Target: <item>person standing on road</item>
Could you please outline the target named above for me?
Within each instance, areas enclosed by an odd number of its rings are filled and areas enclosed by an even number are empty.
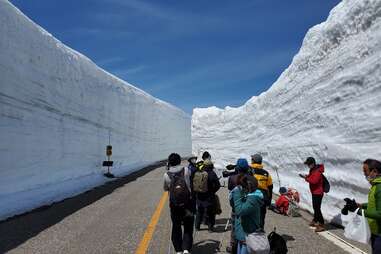
[[[377,254],[381,253],[381,162],[377,160],[367,159],[363,164],[363,170],[364,174],[371,185],[371,187],[368,196],[368,203],[362,204],[357,205],[364,210],[364,214],[366,218],[367,217],[371,232],[371,245],[373,254]],[[363,212],[359,209],[359,215]]]
[[[232,192],[239,184],[239,179],[248,174],[251,175],[250,168],[248,163],[246,159],[240,158],[239,160],[238,158],[236,165],[233,165],[235,170],[235,174],[230,176],[229,177],[228,181],[229,199],[231,204],[232,204],[232,200],[231,198]],[[231,205],[232,209],[231,214],[231,228],[230,241],[230,245],[226,247],[226,251],[233,254],[237,254],[238,240],[236,239],[235,232],[236,217],[234,207],[234,205]]]
[[[261,226],[261,208],[263,205],[263,192],[257,189],[258,183],[256,178],[249,174],[245,174],[239,176],[239,186],[234,188],[230,195],[230,204],[234,210],[236,215],[235,223],[234,227],[235,233],[235,237],[238,243],[237,246],[237,254],[247,254],[248,252],[246,241],[246,235],[250,234],[257,231],[264,230]]]
[[[252,162],[251,166],[253,175],[257,179],[258,183],[258,189],[262,192],[264,197],[264,201],[263,205],[261,209],[261,227],[264,228],[265,220],[268,205],[269,206],[270,206],[272,198],[273,190],[273,185],[272,178],[268,171],[267,172],[264,168],[263,170],[262,160],[263,160],[261,155],[259,154],[255,154],[251,156]]]
[[[304,163],[310,170],[308,175],[299,174],[299,176],[305,179],[305,181],[309,183],[310,190],[312,195],[312,201],[314,213],[314,217],[310,224],[311,227],[315,227],[315,232],[321,232],[325,230],[324,225],[324,219],[321,211],[321,207],[324,194],[323,180],[324,166],[323,164],[316,164],[314,157],[308,157]]]
[[[181,159],[180,155],[173,153],[168,156],[168,170],[164,175],[164,191],[169,191],[169,204],[172,223],[172,243],[177,254],[190,253],[193,243],[193,236],[194,216],[192,206],[191,173],[188,167],[181,166]],[[182,229],[182,224],[184,228],[184,233]]]

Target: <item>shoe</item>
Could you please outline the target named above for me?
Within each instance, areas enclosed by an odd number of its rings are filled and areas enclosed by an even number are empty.
[[[316,227],[320,224],[314,221],[311,221],[309,224],[310,227]]]
[[[176,254],[183,254],[183,252],[176,252]]]
[[[191,253],[187,250],[184,250],[183,254],[189,254]]]
[[[324,225],[320,224],[319,223],[316,227],[315,231],[316,233],[325,231],[325,229]]]
[[[226,248],[226,252],[231,253],[232,253],[232,247],[231,246],[227,246]]]

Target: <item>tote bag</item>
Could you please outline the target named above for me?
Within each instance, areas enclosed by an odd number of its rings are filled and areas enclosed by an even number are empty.
[[[270,245],[267,237],[265,233],[266,232],[261,231],[259,232],[254,232],[246,236],[246,243],[248,251],[249,254],[255,253],[256,254],[269,254],[270,250]]]
[[[361,243],[368,244],[369,244],[371,236],[370,228],[367,220],[365,216],[364,215],[364,211],[363,209],[361,215],[357,215],[358,209],[353,213],[349,213],[348,216],[352,216],[349,219],[348,223],[345,228],[344,235],[347,238]]]

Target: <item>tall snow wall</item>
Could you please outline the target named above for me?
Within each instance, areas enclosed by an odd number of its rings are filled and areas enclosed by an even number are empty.
[[[324,216],[328,219],[335,219],[340,222],[339,212],[343,204],[342,198],[353,197],[360,201],[365,201],[369,186],[363,175],[361,162],[369,157],[381,160],[381,0],[344,0],[331,11],[327,21],[310,29],[306,35],[301,48],[289,66],[267,92],[252,98],[241,107],[220,109],[215,107],[193,110],[192,131],[193,153],[198,154],[205,150],[210,151],[218,167],[222,167],[228,163],[234,163],[238,157],[243,156],[250,160],[250,155],[257,152],[262,153],[266,167],[273,176],[276,192],[280,181],[282,186],[296,187],[301,193],[302,206],[312,211],[312,207],[308,184],[297,174],[309,172],[302,162],[309,156],[313,156],[326,167],[325,174],[332,184],[331,191],[324,197],[323,204]],[[275,169],[280,173],[278,178]]]
[[[191,118],[182,111],[151,96],[101,69],[86,57],[66,46],[30,20],[6,0],[0,0],[0,162],[0,219],[74,195],[104,182],[102,161],[106,160],[105,149],[109,142],[113,147],[112,159],[114,163],[113,172],[117,175],[124,175],[156,161],[163,160],[173,151],[187,157],[191,152]]]

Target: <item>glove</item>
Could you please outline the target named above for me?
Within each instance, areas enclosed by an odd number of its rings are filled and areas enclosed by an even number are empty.
[[[344,200],[346,203],[346,207],[347,205],[348,211],[349,211],[353,212],[357,210],[355,209],[358,209],[358,206],[355,200],[356,199],[352,199],[346,198]]]

